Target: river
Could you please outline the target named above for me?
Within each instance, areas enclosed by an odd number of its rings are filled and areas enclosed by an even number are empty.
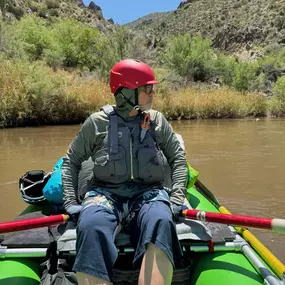
[[[285,218],[284,196],[285,182],[285,119],[264,119],[182,121],[175,121],[171,123],[175,131],[183,136],[185,143],[188,161],[200,172],[200,179],[216,196],[222,205],[235,214],[260,216],[258,217]],[[27,205],[20,198],[18,187],[18,178],[28,170],[39,169],[50,171],[57,159],[64,155],[71,141],[79,129],[79,125],[72,126],[49,126],[43,127],[6,129],[0,130],[0,222],[9,221],[24,209]],[[285,263],[285,236],[272,233],[268,230],[253,229],[253,233],[281,260]]]

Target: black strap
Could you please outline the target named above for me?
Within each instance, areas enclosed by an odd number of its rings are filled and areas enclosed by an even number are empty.
[[[127,102],[129,104],[136,110],[140,112],[141,112],[140,107],[139,109],[138,98],[138,88],[136,88],[135,91],[135,104],[129,99],[127,97],[126,98],[122,92],[119,92]]]
[[[138,96],[138,88],[136,88],[135,91],[135,104],[134,109],[138,110],[136,111],[142,111],[139,109]]]
[[[55,241],[51,242],[47,250],[46,257],[48,261],[49,259],[49,266],[48,273],[52,275],[58,272],[58,262],[57,247],[57,243],[58,242]]]
[[[109,126],[109,137],[110,153],[118,153],[118,120],[117,115],[114,110],[114,107],[110,105],[106,105],[102,107],[101,110],[103,110],[106,115],[108,115],[110,121]]]
[[[109,141],[110,149],[110,153],[114,153],[117,154],[118,152],[118,145],[119,141],[118,136],[118,119],[116,114],[114,113],[109,116],[110,120]]]

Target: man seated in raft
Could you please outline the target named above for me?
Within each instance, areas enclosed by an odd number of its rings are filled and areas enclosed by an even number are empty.
[[[134,263],[140,263],[141,267],[138,284],[171,284],[175,257],[179,258],[182,254],[175,227],[174,216],[181,211],[186,191],[187,165],[185,153],[170,125],[161,113],[151,109],[155,91],[154,86],[159,83],[155,78],[153,71],[148,65],[138,60],[127,59],[119,62],[113,67],[110,73],[110,86],[116,102],[115,107],[105,106],[102,111],[94,113],[86,120],[67,151],[62,168],[62,179],[66,212],[73,218],[78,217],[76,249],[77,254],[73,270],[76,271],[79,285],[112,284],[112,268],[118,255],[114,241],[121,224],[127,225],[131,242],[135,248]],[[76,197],[78,176],[82,162],[90,158],[94,161],[93,176],[81,205]],[[164,166],[168,163],[171,169],[172,189],[166,189],[162,185],[164,178]]]

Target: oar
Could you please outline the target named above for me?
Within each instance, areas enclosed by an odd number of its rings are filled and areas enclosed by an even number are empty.
[[[282,279],[285,272],[285,265],[267,248],[246,228],[235,227],[238,233],[240,233],[244,239],[248,242],[269,266],[280,279]],[[222,213],[227,214],[231,214],[225,207],[221,206],[219,202],[212,192],[199,180],[197,179],[195,183],[196,189],[204,196]]]
[[[285,219],[278,219],[264,218],[248,216],[225,214],[195,210],[190,210],[186,210],[182,211],[182,215],[187,218],[191,219],[198,220],[205,222],[215,222],[223,224],[231,225],[236,226],[245,226],[259,228],[267,229],[271,229],[273,232],[285,234]]]
[[[0,223],[0,234],[13,232],[25,230],[42,227],[48,226],[52,226],[60,224],[64,224],[68,220],[69,216],[67,215],[59,214],[61,215],[54,215],[45,217],[33,218],[24,219],[20,220],[17,220],[9,222]]]

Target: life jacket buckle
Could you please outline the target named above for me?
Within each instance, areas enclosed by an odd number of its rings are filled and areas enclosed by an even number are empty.
[[[140,140],[141,144],[144,139],[146,135],[146,134],[150,128],[150,115],[151,114],[147,113],[144,115],[144,119],[142,124],[141,125]]]

